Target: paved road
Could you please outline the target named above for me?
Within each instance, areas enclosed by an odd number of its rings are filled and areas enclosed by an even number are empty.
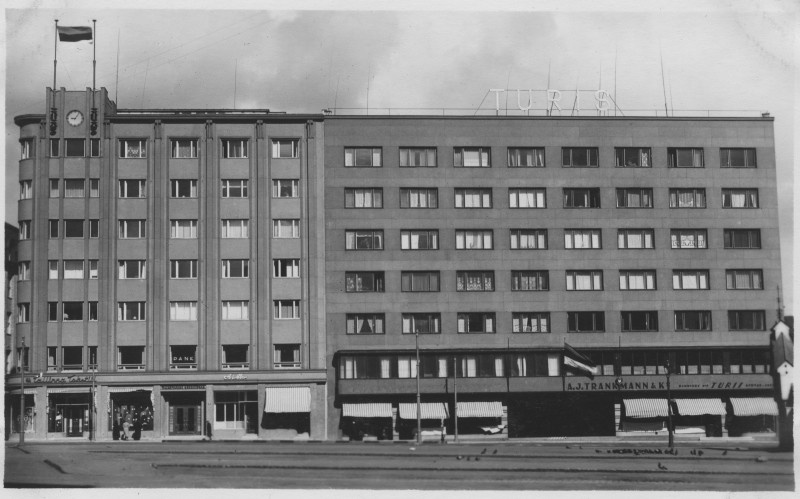
[[[520,490],[583,490],[590,489],[625,490],[794,491],[793,453],[779,453],[767,448],[679,446],[677,456],[662,453],[667,449],[650,444],[628,445],[623,444],[513,443],[471,445],[427,444],[417,447],[407,444],[332,443],[198,442],[185,443],[139,442],[83,443],[30,443],[21,448],[11,444],[6,445],[5,487],[36,487],[277,488],[423,489]]]

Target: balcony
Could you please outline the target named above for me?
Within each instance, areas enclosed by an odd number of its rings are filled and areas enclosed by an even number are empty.
[[[249,368],[249,362],[232,362],[228,363],[222,363],[222,370],[245,370]]]
[[[301,367],[301,362],[275,362],[273,368],[276,369],[300,369]]]
[[[170,364],[170,370],[182,370],[180,371],[187,370],[197,370],[197,364],[195,363],[181,363],[179,364]]]
[[[145,370],[145,365],[143,364],[118,364],[117,366],[117,370],[120,371],[130,371]]]

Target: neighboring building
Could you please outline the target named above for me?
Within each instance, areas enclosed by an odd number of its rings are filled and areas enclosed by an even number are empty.
[[[15,347],[17,343],[16,336],[16,318],[13,313],[16,309],[17,275],[18,269],[17,252],[19,237],[19,232],[16,226],[5,223],[4,235],[5,245],[5,253],[4,306],[5,314],[4,319],[5,373],[9,374],[15,371],[19,359],[18,352]],[[13,396],[6,391],[4,419],[6,430],[5,434],[6,440],[14,426],[14,431],[18,432],[20,406],[18,393],[15,401]]]
[[[777,322],[772,291],[781,280],[772,118],[697,118],[332,116],[276,113],[265,110],[121,110],[104,91],[80,91],[47,92],[47,115],[20,115],[19,259],[28,272],[19,282],[16,327],[28,347],[26,387],[33,416],[30,439],[88,438],[92,408],[96,409],[96,438],[111,439],[137,418],[145,438],[411,438],[416,428],[416,338],[419,342],[423,428],[454,431],[457,412],[459,434],[488,434],[496,437],[606,435],[663,430],[666,418],[665,365],[669,361],[676,424],[681,430],[733,435],[769,427],[773,408],[768,326]],[[599,372],[592,378],[563,367],[565,343],[593,360]],[[19,396],[20,376],[7,376],[7,394]]]
[[[325,438],[325,347],[321,296],[322,262],[314,257],[322,241],[315,229],[322,215],[322,169],[317,166],[322,150],[322,116],[290,115],[262,110],[120,110],[108,99],[106,90],[66,91],[47,91],[47,114],[17,116],[22,151],[19,176],[20,264],[28,264],[28,276],[18,284],[17,328],[30,350],[26,388],[35,414],[31,438],[90,437],[91,408],[96,408],[96,438],[115,439],[123,427],[141,426],[143,437]],[[18,388],[19,377],[10,377],[6,389]]]

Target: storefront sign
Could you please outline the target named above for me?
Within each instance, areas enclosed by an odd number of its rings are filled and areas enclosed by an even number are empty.
[[[40,384],[51,384],[55,385],[60,384],[85,383],[91,383],[93,377],[89,375],[80,375],[54,376],[44,375],[40,373],[38,376],[25,378],[25,383]]]
[[[205,390],[206,386],[204,385],[163,385],[161,388],[162,391],[168,391],[189,390]]]
[[[643,380],[639,381],[621,378],[619,383],[613,380],[605,381],[567,381],[565,385],[565,391],[615,391],[620,390],[653,391],[666,391],[666,378],[662,381]],[[677,379],[673,376],[671,380],[671,390],[713,390],[768,389],[772,388],[772,382],[767,380],[763,381],[758,380],[732,381],[705,377],[686,380]]]
[[[225,380],[246,380],[247,376],[243,374],[239,373],[240,374],[228,374],[224,375],[222,379]]]

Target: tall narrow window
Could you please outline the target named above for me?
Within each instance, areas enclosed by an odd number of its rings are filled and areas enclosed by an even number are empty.
[[[20,200],[27,199],[31,199],[33,196],[33,191],[32,180],[24,180],[19,182],[20,187],[19,196]]]
[[[507,151],[507,160],[508,167],[545,167],[545,151],[543,147],[509,147]]]
[[[99,179],[94,178],[96,179],[89,179],[89,197],[94,198],[100,197],[99,196]]]
[[[702,148],[668,148],[668,166],[671,168],[704,168],[704,152]]]
[[[30,261],[22,261],[18,263],[18,272],[17,276],[19,281],[26,281],[30,280]]]
[[[436,147],[399,147],[399,163],[400,167],[436,167],[437,165]]]
[[[490,147],[456,147],[454,150],[454,167],[479,167],[486,168],[491,167]]]
[[[51,138],[49,141],[49,156],[54,158],[59,156],[60,146],[60,140],[56,138],[56,139]]]
[[[90,140],[90,156],[93,157],[99,157],[101,149],[100,148],[100,139],[98,138],[93,138],[91,139]]]
[[[21,152],[20,157],[21,160],[33,158],[35,157],[35,146],[34,139],[30,138],[20,139],[20,148]]]
[[[60,179],[49,179],[49,198],[58,198],[60,195]]]
[[[172,139],[171,146],[172,158],[180,159],[183,158],[197,158],[197,153],[198,149],[197,146],[198,142],[197,139]]]

